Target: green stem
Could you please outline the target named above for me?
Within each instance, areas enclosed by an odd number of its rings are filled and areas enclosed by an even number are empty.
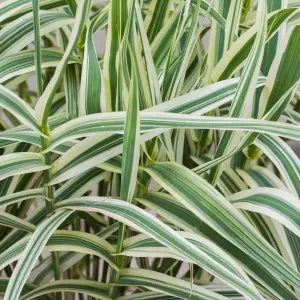
[[[126,225],[122,223],[119,223],[118,240],[116,249],[116,253],[118,254],[122,252],[123,248],[123,243],[125,238],[126,232]],[[141,197],[145,193],[146,187],[150,177],[147,173],[143,172],[141,176],[141,185],[138,186],[137,193],[137,197]],[[111,290],[110,291],[110,296],[114,299],[118,297],[120,295],[121,287],[117,286],[113,286]],[[118,255],[116,259],[116,264],[119,268],[120,269],[124,268],[126,261],[124,256],[122,255]],[[112,274],[111,281],[114,283],[118,282],[119,277],[119,273],[113,269]],[[149,159],[146,159],[145,165],[146,167],[149,163]]]
[[[48,185],[52,178],[52,175],[51,168],[49,169],[44,171],[43,174],[44,178],[44,182],[45,196],[47,197],[46,201],[47,213],[49,214],[53,213],[54,209],[54,189],[53,185]],[[51,254],[53,267],[54,275],[55,280],[60,280],[60,274],[59,257],[57,252],[52,252]],[[50,153],[47,153],[43,154],[45,164],[51,166],[51,157]],[[41,139],[42,151],[46,149],[48,146],[48,139],[41,137]],[[48,128],[43,127],[42,129],[42,133],[48,136],[49,136],[49,132]],[[57,300],[61,300],[62,298],[62,293],[56,293],[56,298]]]
[[[40,29],[39,6],[39,0],[32,0],[34,26],[35,57],[36,76],[37,92],[37,97],[40,98],[43,92],[43,83],[41,61],[41,46]],[[53,213],[54,209],[54,187],[48,185],[52,178],[51,169],[43,171],[45,194],[46,198],[46,205],[48,213]],[[51,254],[52,256],[53,268],[55,277],[55,281],[60,279],[60,275],[59,258],[58,253],[55,252]],[[45,137],[41,136],[41,146],[43,152],[48,146],[48,141]],[[51,157],[50,153],[45,153],[47,154],[43,154],[45,164],[51,166]],[[49,136],[48,126],[46,127],[42,126],[41,130],[44,135]],[[56,293],[56,299],[61,300],[62,298],[62,293]]]

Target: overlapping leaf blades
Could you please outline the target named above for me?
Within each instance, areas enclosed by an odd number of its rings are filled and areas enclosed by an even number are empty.
[[[253,1],[151,0],[70,1],[66,0],[7,0],[0,4],[0,250],[0,294],[5,300],[28,299],[53,299],[61,299],[69,293],[107,300],[233,299],[298,299],[300,287],[300,188],[300,164],[293,145],[299,146],[299,110],[300,50],[299,1],[260,0],[253,6]],[[222,285],[216,284],[214,275],[222,280]],[[36,76],[37,88],[32,83],[31,76]],[[105,40],[99,39],[97,34],[103,34]]]

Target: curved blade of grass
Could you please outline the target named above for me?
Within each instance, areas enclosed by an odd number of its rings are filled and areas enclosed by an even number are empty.
[[[281,223],[292,231],[297,235],[300,236],[300,221],[299,214],[300,210],[299,199],[295,197],[291,194],[281,190],[273,188],[256,188],[258,189],[242,191],[238,193],[231,195],[228,199],[234,206],[240,209],[247,210],[267,215]]]
[[[140,112],[141,131],[146,132],[150,130],[163,129],[187,128],[194,129],[214,129],[263,133],[275,136],[280,136],[296,140],[300,140],[300,134],[297,132],[299,125],[253,119],[212,117],[198,116],[200,117],[181,114],[168,113]],[[124,126],[126,114],[123,111],[118,113],[108,113],[94,114],[90,116],[83,117],[67,122],[53,131],[51,143],[46,152],[65,142],[79,138],[97,135],[104,133],[115,133],[124,134]]]
[[[45,260],[33,270],[29,278],[31,280],[29,281],[39,285],[46,284],[54,278],[51,259],[49,258]],[[66,271],[68,269],[73,265],[80,261],[85,255],[84,253],[66,252],[59,256],[60,262],[60,268],[62,272]],[[116,223],[104,229],[100,232],[96,234],[99,237],[106,239],[116,232],[118,228],[118,223]]]
[[[9,205],[15,203],[16,203],[29,199],[37,197],[42,197],[44,196],[44,192],[43,188],[38,188],[34,189],[26,190],[11,194],[8,194],[4,196],[0,197],[0,206]]]
[[[96,138],[92,136],[82,142],[79,143],[67,152],[59,159],[54,163],[53,170],[54,177],[50,184],[58,183],[78,174],[79,171],[86,170],[115,156],[121,153],[123,136],[102,134]],[[220,126],[215,128],[226,129],[226,123],[229,127],[228,130],[237,129],[246,131],[265,132],[270,134],[283,136],[298,140],[298,126],[296,125],[256,120],[246,121],[246,126],[239,126],[245,121],[242,119],[234,119],[227,118]],[[167,114],[161,114],[165,117],[160,119],[159,129],[146,133],[141,136],[141,142],[146,141],[162,133],[169,128],[209,128],[203,125],[198,127],[196,124],[200,118],[202,123],[206,117],[184,117],[184,115],[176,115],[177,121],[173,121],[172,125],[166,118]],[[206,164],[195,171],[201,171],[209,169],[212,165],[216,164],[218,160],[223,161],[228,156],[221,156],[221,157]],[[235,147],[233,151],[240,150],[248,141],[248,135],[242,142]],[[216,126],[218,118],[213,118],[208,122]],[[150,125],[146,129],[155,129],[158,127]],[[189,124],[185,123],[190,119],[194,121]],[[141,123],[143,123],[143,113],[141,113]],[[229,152],[228,157],[232,156],[232,152]],[[178,119],[182,119],[176,125]],[[159,118],[158,112],[155,117]],[[253,134],[249,135],[252,139]],[[259,124],[259,127],[253,125]],[[252,123],[251,127],[247,126]],[[171,114],[168,116],[175,116]],[[165,123],[167,125],[161,125]],[[232,123],[233,120],[236,122]]]
[[[266,39],[267,29],[266,15],[267,11],[267,6],[265,1],[260,1],[258,9],[256,22],[257,30],[257,34],[251,50],[245,64],[240,81],[229,111],[229,117],[243,117],[247,112],[247,108],[251,109],[255,90],[256,83],[259,73],[263,57],[264,44]],[[236,136],[232,131],[226,131],[222,136],[217,147],[215,154],[215,159],[220,157],[228,152],[232,146],[233,143]],[[209,181],[214,185],[221,174],[222,173],[221,164],[211,169],[209,176]]]
[[[70,251],[84,254],[95,255],[99,257],[108,262],[111,267],[118,270],[118,268],[115,261],[115,257],[111,254],[115,252],[115,248],[111,245],[104,239],[98,236],[93,235],[88,233],[76,231],[58,230],[51,235],[45,246],[45,250],[53,252],[60,251]],[[2,269],[13,262],[19,259],[26,247],[31,237],[32,236],[26,236],[13,245],[5,251],[0,255],[0,268]],[[36,227],[28,222],[25,222],[22,230],[33,232]],[[1,221],[1,214],[0,216],[0,223]],[[27,224],[27,227],[24,226]]]
[[[223,162],[231,157],[235,154],[242,150],[246,147],[250,146],[256,139],[259,135],[260,134],[253,132],[255,133],[252,133],[246,134],[236,146],[226,154],[220,157],[206,163],[199,167],[192,169],[198,174],[199,174],[206,171],[215,166]],[[282,106],[283,103],[287,101],[290,97],[291,93],[293,94],[293,92],[295,89],[298,83],[297,82],[288,89],[287,89],[280,99],[278,101],[263,118],[265,120],[269,120],[273,118],[273,117],[278,111]]]
[[[8,284],[9,280],[9,278],[0,278],[0,293],[4,294]],[[29,283],[26,283],[22,291],[21,295],[23,295],[37,288],[37,286],[33,284]],[[44,295],[39,297],[35,298],[38,300],[52,300],[54,299],[50,296],[48,295]]]
[[[296,297],[286,285],[277,278],[267,269],[248,255],[231,243],[201,220],[192,212],[187,209],[178,201],[168,194],[160,193],[147,193],[142,199],[138,199],[138,201],[164,218],[173,224],[188,232],[194,232],[203,235],[219,246],[234,257],[248,274],[250,274],[256,281],[260,283],[278,297],[283,300],[287,298],[296,299]]]
[[[98,61],[96,50],[93,39],[93,32],[95,25],[102,16],[101,13],[99,16],[94,18],[90,23],[87,29],[84,54],[82,74],[81,78],[81,82],[79,108],[81,116],[89,114],[97,113],[101,111],[100,104],[101,94],[103,98],[104,92],[104,84],[102,76],[102,71]]]
[[[42,95],[38,101],[35,108],[37,120],[39,125],[46,126],[52,101],[55,94],[61,82],[69,60],[72,53],[74,49],[87,20],[90,9],[91,4],[91,0],[86,1],[80,1],[77,8],[76,15],[72,32],[68,45],[65,51],[62,59],[57,67],[56,66],[55,72]]]
[[[41,147],[40,136],[41,135],[37,132],[31,131],[21,131],[13,132],[9,130],[0,133],[0,146],[1,148],[6,147],[9,145],[14,144],[18,142],[25,142],[34,145]]]
[[[192,289],[189,282],[163,274],[154,271],[139,269],[122,269],[120,272],[120,280],[117,285],[136,286],[142,286],[154,291],[156,291],[177,297],[181,299],[210,300],[214,299],[215,300],[220,299],[224,300],[228,298],[213,292],[198,285],[193,284]]]
[[[280,171],[281,176],[291,192],[295,195],[299,197],[300,193],[299,181],[300,179],[300,163],[299,159],[293,151],[284,141],[279,138],[263,135],[261,135],[254,143],[268,156]]]
[[[0,224],[6,226],[13,228],[17,228],[21,230],[29,232],[33,232],[35,230],[35,226],[34,225],[11,214],[4,212],[0,212]]]
[[[255,230],[240,212],[236,209],[216,190],[207,182],[203,179],[195,174],[190,170],[180,165],[172,163],[160,163],[145,169],[148,174],[185,206],[211,227],[258,262],[270,270],[274,272],[283,279],[298,286],[300,283],[300,274],[290,267],[282,258]]]
[[[257,25],[253,26],[234,43],[229,51],[226,52],[222,58],[213,71],[212,78],[214,82],[226,79],[228,78],[242,67],[245,59],[248,55],[253,44],[257,33]],[[281,25],[286,23],[285,22],[299,11],[297,8],[289,8],[276,11],[267,15],[267,33],[266,42],[277,33]]]
[[[17,53],[10,55],[0,56],[0,83],[3,83],[8,80],[16,76],[18,76],[35,71],[34,54],[34,50],[24,50]],[[56,67],[60,61],[64,53],[61,50],[53,48],[46,49],[41,49],[41,57],[42,61],[41,67],[44,68],[52,67]],[[69,64],[73,64],[79,62],[76,57],[72,56],[69,61]]]
[[[112,300],[108,295],[108,287],[106,284],[95,281],[89,280],[82,280],[70,279],[68,280],[58,280],[39,287],[24,295],[19,300],[25,300],[36,299],[36,297],[50,293],[61,291],[61,292],[65,292],[80,293],[93,297],[97,299],[108,300]]]
[[[15,94],[8,89],[1,85],[0,86],[0,106],[5,109],[7,110],[19,119],[19,120],[30,128],[36,131],[39,131],[35,117],[34,111],[28,104]]]
[[[45,170],[50,168],[49,166],[44,164],[42,155],[35,153],[23,152],[18,153],[14,153],[0,156],[0,169],[1,167],[0,181],[10,176],[18,175],[19,174],[23,174]]]
[[[16,299],[20,296],[21,292],[32,269],[49,238],[56,229],[72,212],[70,211],[60,211],[57,212],[46,220],[40,225],[37,228],[31,237],[30,240],[21,256],[15,269],[10,279],[4,298],[4,300]]]
[[[34,28],[33,15],[32,13],[28,13],[15,21],[7,25],[1,30],[0,34],[0,38],[1,42],[0,51],[1,55],[8,55],[16,53],[31,43],[34,39]],[[54,11],[41,11],[40,15],[41,35],[44,35],[54,30],[73,23],[74,20],[68,15],[62,12]]]
[[[212,260],[197,248],[170,228],[150,214],[131,204],[120,200],[96,197],[84,197],[63,201],[57,206],[74,210],[94,211],[101,212],[114,218],[121,222],[138,230],[150,236],[170,248],[175,250],[194,262],[208,270],[226,282],[235,289],[253,299],[261,298],[245,274],[242,280],[242,278],[231,273],[228,275],[228,270],[221,268],[218,262]],[[238,282],[236,281],[238,277]]]
[[[32,10],[32,0],[19,0],[21,1],[7,0],[9,1],[5,1],[0,4],[0,22],[1,24],[13,20],[22,15]],[[40,0],[40,7],[44,9],[56,8],[57,7],[64,5],[64,1],[62,0]]]

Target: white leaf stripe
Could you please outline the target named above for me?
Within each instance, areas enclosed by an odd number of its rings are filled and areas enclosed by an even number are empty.
[[[299,159],[290,147],[284,141],[279,138],[269,136],[261,135],[254,143],[266,154],[279,169],[284,181],[288,187],[291,192],[296,196],[300,197],[300,189],[299,185],[300,175],[300,163]]]
[[[6,226],[14,228],[17,228],[28,232],[32,232],[35,230],[35,226],[32,224],[15,216],[5,212],[0,212],[0,224]]]
[[[88,13],[89,13],[92,0],[88,0],[86,1],[80,1],[76,13],[75,22],[73,28],[71,36],[63,57],[59,64],[56,68],[53,76],[47,86],[44,92],[38,101],[35,107],[36,114],[37,120],[39,125],[46,125],[53,98],[63,78],[63,76],[67,66],[67,64],[74,49],[77,41],[84,27],[85,22],[88,17]]]
[[[45,246],[45,250],[53,252],[60,251],[70,251],[78,253],[86,254],[95,255],[103,259],[108,262],[111,267],[118,270],[113,253],[115,253],[115,247],[111,245],[104,239],[99,236],[95,236],[91,234],[75,231],[70,232],[66,230],[56,230],[51,236],[47,242]],[[9,264],[19,259],[26,247],[30,239],[30,236],[26,236],[13,245],[4,252],[0,254],[0,266],[2,270],[5,267]],[[27,223],[28,228],[27,231],[34,232],[35,226],[27,222],[24,222],[24,228]],[[0,224],[1,222],[1,215],[0,216]]]
[[[236,92],[229,111],[229,117],[241,117],[246,115],[252,108],[252,100],[255,93],[255,89],[256,83],[259,73],[262,61],[264,47],[267,31],[266,15],[267,9],[266,1],[260,1],[258,6],[256,23],[257,29],[257,35],[245,64]],[[217,146],[215,157],[216,159],[227,153],[232,146],[236,136],[237,135],[230,131],[226,131],[222,136]],[[210,171],[209,178],[209,182],[214,185],[222,172],[221,163]]]
[[[108,295],[108,285],[96,281],[88,280],[73,280],[58,280],[39,287],[24,295],[19,300],[25,300],[36,299],[36,297],[49,293],[54,292],[60,291],[77,293],[81,293],[92,297],[96,297],[97,299],[108,300],[112,300]]]
[[[185,299],[206,300],[211,299],[217,300],[217,299],[221,300],[229,299],[209,290],[197,285],[193,284],[192,289],[189,282],[156,272],[147,270],[139,269],[124,269],[120,271],[120,280],[118,284],[123,285],[143,286],[149,288],[150,290],[157,291],[164,293],[168,295],[172,295],[181,299]]]
[[[288,193],[284,191],[274,188],[258,188],[254,190],[248,190],[239,192],[228,197],[228,200],[237,208],[251,211],[256,212],[267,215],[275,219],[284,225],[300,237],[300,208],[299,199]]]
[[[35,71],[34,56],[34,50],[24,50],[17,53],[10,55],[0,56],[0,83],[3,83],[8,80],[16,76],[18,76]],[[53,67],[57,66],[63,56],[63,52],[59,49],[53,48],[43,48],[41,51],[42,64],[42,68]],[[69,63],[79,63],[79,61],[76,57],[72,56],[69,61]]]
[[[34,33],[33,14],[29,13],[9,24],[2,29],[0,33],[1,46],[0,47],[0,55],[7,55],[15,53],[22,49],[29,44],[34,40]],[[54,30],[73,23],[74,20],[64,13],[55,11],[54,12],[46,11],[42,11],[40,15],[41,31],[41,35],[43,35]]]
[[[203,235],[218,245],[228,253],[230,253],[242,266],[245,271],[258,282],[264,286],[280,299],[287,299],[285,298],[298,299],[291,291],[284,283],[277,278],[267,269],[261,264],[256,262],[255,260],[228,241],[222,236],[215,231],[193,213],[187,209],[179,202],[170,195],[162,193],[156,193],[152,192],[145,195],[143,199],[138,199],[138,201],[164,218],[185,231],[192,232]]]
[[[84,115],[93,113],[97,113],[101,111],[100,106],[100,102],[101,92],[104,88],[104,83],[102,77],[102,72],[100,66],[98,62],[97,55],[93,39],[93,29],[99,18],[100,17],[95,17],[89,25],[87,29],[87,33],[85,43],[85,48],[81,80],[80,97],[79,105],[80,115]]]
[[[197,248],[170,228],[150,214],[131,204],[120,200],[106,198],[94,197],[87,197],[75,198],[70,200],[66,200],[57,205],[57,207],[66,208],[74,210],[95,211],[104,213],[118,220],[123,223],[136,229],[152,237],[168,247],[183,255],[197,264],[203,267],[223,280],[235,289],[252,299],[259,299],[261,298],[250,281],[229,273],[227,269],[222,267],[216,262],[212,260]]]
[[[282,258],[255,230],[240,212],[235,208],[215,189],[210,184],[200,177],[196,175],[190,170],[180,165],[172,163],[158,163],[144,170],[161,185],[186,207],[190,210],[211,227],[258,262],[264,265],[270,269],[283,279],[293,283],[296,286],[300,285],[300,274],[291,268]]]
[[[296,131],[299,129],[299,125],[289,124],[284,123],[253,119],[212,117],[202,116],[192,116],[183,114],[151,112],[140,112],[141,130],[145,132],[151,130],[166,128],[167,129],[181,128],[202,129],[234,130],[251,132],[264,133],[276,136],[280,136],[296,140],[300,140],[300,133]],[[83,117],[70,121],[55,129],[52,133],[50,148],[46,149],[47,152],[64,142],[78,138],[96,135],[103,133],[123,133],[126,113],[124,112],[118,112],[116,113],[107,113],[95,114]]]
[[[226,52],[220,61],[215,68],[212,75],[213,81],[215,82],[229,78],[235,72],[241,67],[251,48],[250,44],[251,45],[254,41],[257,30],[257,26],[252,26],[249,30],[238,39],[232,46],[230,50]],[[299,11],[297,8],[290,8],[286,9],[282,9],[272,13],[268,14],[268,28],[267,41],[279,30],[280,26],[286,22],[286,21]]]
[[[0,197],[0,207],[5,205],[9,205],[15,203],[25,200],[30,199],[36,197],[42,197],[44,196],[44,192],[43,188],[35,188],[37,189],[26,190],[11,194],[10,194]]]
[[[0,156],[0,168],[1,172],[0,177],[0,181],[10,176],[21,174],[23,174],[45,170],[50,168],[50,166],[44,164],[43,160],[42,155],[36,153],[23,152],[15,153]]]
[[[8,284],[9,280],[9,278],[0,278],[0,293],[4,294]],[[21,295],[23,295],[37,288],[37,286],[33,284],[29,283],[26,283],[22,291]],[[52,300],[54,299],[50,296],[48,295],[44,295],[39,297],[35,298],[38,300]]]
[[[17,299],[20,295],[23,287],[29,275],[29,274],[43,249],[48,240],[51,235],[56,229],[71,213],[70,211],[61,211],[56,213],[51,217],[50,217],[41,224],[36,230],[31,237],[30,240],[21,256],[15,269],[10,279],[4,298],[4,300],[8,300]]]
[[[32,108],[20,98],[15,94],[6,88],[4,86],[0,85],[0,106],[6,109],[18,118],[19,120],[30,128],[37,131],[38,127],[36,121],[34,112]]]

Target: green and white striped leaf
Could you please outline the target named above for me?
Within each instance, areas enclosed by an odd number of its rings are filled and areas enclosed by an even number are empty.
[[[23,152],[15,153],[3,155],[0,158],[0,170],[1,168],[0,181],[8,177],[20,174],[24,174],[33,172],[37,172],[48,169],[51,167],[44,164],[42,155],[35,153]]]
[[[238,34],[239,24],[241,16],[242,6],[242,1],[240,0],[233,0],[235,1],[231,1],[229,10],[227,18],[225,30],[224,45],[224,51],[225,51],[229,50],[234,40],[234,36]]]
[[[232,74],[239,70],[239,68],[243,66],[243,62],[248,55],[250,51],[251,47],[254,42],[257,31],[257,25],[253,26],[234,43],[233,44],[230,50],[225,53],[222,58],[213,71],[212,78],[214,82],[230,78]],[[285,22],[299,11],[297,8],[289,8],[285,9],[282,9],[272,13],[268,14],[267,23],[267,41],[279,30],[281,25],[286,23]]]
[[[246,210],[259,213],[264,214],[276,220],[281,223],[292,231],[297,235],[300,236],[300,223],[299,214],[300,210],[299,199],[295,197],[291,194],[281,190],[273,188],[258,188],[254,190],[248,190],[244,191],[231,195],[228,199],[234,206],[240,209]]]
[[[38,130],[38,128],[37,123],[35,117],[34,110],[19,97],[8,89],[1,85],[0,86],[0,107],[1,107],[7,110],[20,120],[25,125],[34,130]]]
[[[132,68],[132,75],[129,93],[129,99],[128,108],[126,114],[126,120],[124,126],[124,138],[122,155],[121,184],[120,197],[123,201],[131,202],[135,190],[137,173],[139,165],[139,156],[140,144],[139,140],[140,136],[140,117],[139,106],[138,85],[137,78],[134,73],[137,72],[137,66]]]
[[[189,94],[189,97],[183,96],[159,105],[147,111],[164,111],[169,109],[170,111],[188,113],[205,113],[210,110],[221,104],[231,100],[233,90],[232,89],[236,82],[236,78],[227,82],[226,81],[218,83]],[[57,177],[56,182],[62,181],[68,179],[71,174],[76,175],[79,170],[82,170],[82,165],[75,166],[76,170],[68,171],[64,174],[61,169],[63,168],[65,164],[75,162],[72,157],[74,154],[83,156],[89,153],[88,149],[92,147],[98,150],[94,152],[93,155],[99,154],[87,163],[84,164],[87,169],[91,166],[97,165],[96,161],[100,163],[113,157],[121,153],[122,145],[122,138],[116,136],[112,136],[105,140],[102,136],[98,141],[94,138],[88,139],[80,143],[80,146],[74,148],[68,153],[58,160],[56,165],[59,166],[61,175],[59,179]],[[110,149],[104,148],[100,144],[104,145],[109,139]],[[145,138],[141,137],[142,141],[145,141],[153,137],[145,135]],[[221,93],[215,92],[214,88],[216,88],[221,87]],[[159,131],[152,136],[157,136],[164,131]],[[54,164],[54,173],[58,172],[56,167]],[[216,101],[220,101],[216,106]],[[79,162],[76,159],[76,164]],[[69,166],[64,169],[67,170]],[[54,177],[59,175],[57,173]],[[262,84],[261,80],[259,84]]]
[[[143,199],[138,199],[138,201],[164,218],[176,226],[188,232],[193,232],[202,235],[206,237],[230,254],[242,265],[244,270],[269,290],[275,295],[281,299],[291,298],[292,299],[297,299],[288,287],[265,268],[248,255],[231,243],[201,220],[192,212],[187,209],[178,201],[168,194],[160,193],[147,193]]]
[[[249,112],[252,108],[253,98],[255,91],[256,82],[258,77],[263,57],[264,44],[266,39],[267,29],[266,12],[267,14],[267,6],[265,1],[260,1],[258,5],[257,17],[255,26],[257,26],[257,34],[241,75],[241,79],[240,81],[229,111],[229,117],[236,117],[249,116]],[[215,160],[230,151],[234,142],[237,137],[233,132],[228,131],[224,132],[217,146],[215,156]],[[221,163],[210,171],[209,178],[209,182],[214,185],[222,172]]]
[[[192,116],[182,114],[168,113],[140,112],[141,129],[144,133],[151,130],[183,128],[188,129],[211,129],[263,133],[274,136],[280,136],[294,140],[300,140],[300,134],[297,132],[299,125],[290,124],[261,120],[241,118],[224,118],[220,117]],[[82,117],[68,122],[54,130],[50,146],[45,152],[47,152],[65,142],[84,137],[95,136],[106,133],[113,133],[123,134],[125,119],[126,115],[124,111],[117,113],[108,113],[94,114],[90,116]]]
[[[15,216],[8,213],[2,212],[0,212],[0,224],[6,226],[14,228],[17,228],[28,232],[32,232],[35,230],[35,226],[30,223]]]
[[[183,255],[190,260],[214,274],[226,282],[235,289],[251,298],[256,299],[261,298],[251,282],[247,277],[245,273],[241,278],[242,270],[239,271],[239,276],[236,275],[224,268],[217,262],[212,260],[200,250],[170,228],[150,214],[131,204],[120,200],[96,197],[83,197],[64,201],[57,206],[61,208],[66,208],[74,210],[93,211],[102,212],[135,229],[144,233],[172,249]]]
[[[34,39],[34,28],[33,15],[32,13],[28,13],[15,21],[5,26],[0,32],[0,38],[1,42],[0,51],[1,55],[8,55],[16,53],[31,43]],[[40,15],[41,35],[44,35],[59,28],[66,26],[73,23],[74,19],[70,18],[70,16],[62,12],[56,11],[41,11]]]
[[[111,300],[108,294],[108,285],[99,282],[88,280],[73,280],[61,280],[55,281],[39,287],[27,293],[20,298],[20,300],[25,300],[36,299],[36,297],[50,293],[60,291],[64,292],[81,293],[93,297],[97,299],[107,300]]]
[[[26,74],[35,71],[34,56],[34,50],[24,50],[17,53],[10,55],[0,56],[0,83],[4,83],[8,80],[14,77]],[[61,50],[53,48],[47,49],[41,49],[41,68],[55,67],[58,65],[63,56],[63,52]],[[72,56],[68,63],[71,64],[77,63],[79,62],[76,57]]]
[[[211,227],[258,262],[274,272],[283,279],[298,286],[300,275],[286,263],[278,253],[259,235],[242,214],[229,203],[222,195],[203,179],[195,174],[190,170],[180,165],[172,163],[160,163],[145,169],[147,173],[172,195],[185,206]]]
[[[195,299],[195,300],[222,299],[229,299],[200,286],[195,284],[191,285],[189,282],[163,274],[156,272],[148,270],[138,269],[124,269],[120,271],[120,279],[118,283],[119,285],[123,285],[142,286],[154,291],[158,291],[164,294],[171,295],[180,299]]]
[[[51,258],[50,260],[49,257],[40,264],[35,268],[33,270],[30,276],[30,281],[35,283],[39,285],[49,283],[47,282],[51,281],[54,277]],[[60,267],[61,271],[63,272],[70,268],[73,265],[80,261],[80,260],[87,255],[83,253],[69,252],[64,252],[59,255]],[[99,237],[106,239],[116,232],[120,224],[116,223],[104,229],[100,232],[96,234]]]
[[[35,108],[37,120],[39,125],[46,125],[53,98],[61,82],[69,60],[78,40],[87,20],[90,9],[91,4],[91,0],[86,1],[80,1],[77,8],[76,15],[72,32],[68,45],[65,51],[62,59],[59,64],[56,68],[55,72],[42,95],[38,101]]]
[[[81,196],[85,193],[95,184],[99,182],[104,179],[104,172],[97,168],[95,168],[83,173],[79,176],[77,176],[67,182],[56,191],[54,195],[57,202],[70,197],[74,197]],[[0,252],[3,252],[15,243],[25,236],[24,232],[19,230],[14,230],[9,234],[5,238],[1,240],[0,245]],[[41,208],[37,210],[30,216],[26,220],[31,223],[36,225],[44,220],[44,217],[46,213],[46,207],[42,206]]]
[[[4,299],[5,300],[17,299],[20,295],[24,285],[26,282],[30,272],[34,266],[47,241],[51,235],[56,229],[71,213],[71,211],[61,211],[57,212],[42,223],[36,230],[31,237],[25,249],[20,258],[16,267],[11,277],[5,294]]]
[[[291,192],[296,196],[300,196],[300,189],[299,185],[300,175],[300,163],[299,159],[290,147],[284,141],[279,138],[263,135],[261,135],[254,143],[267,155],[280,171],[281,176]]]
[[[32,1],[30,0],[22,0],[18,1],[12,0],[7,0],[9,1],[5,1],[0,4],[0,23],[5,23],[2,21],[9,21],[6,19],[14,19],[18,17],[19,16],[31,11],[32,9]],[[40,7],[44,9],[51,8],[55,8],[64,5],[64,2],[61,0],[40,0]]]
[[[9,278],[0,278],[0,293],[3,294],[4,294],[8,284],[9,280]],[[29,283],[26,283],[22,291],[21,295],[23,295],[37,288],[37,286],[33,284]],[[52,297],[48,295],[44,295],[39,297],[35,298],[38,300],[52,300]]]
[[[115,262],[115,257],[111,254],[115,252],[115,248],[102,238],[91,234],[77,231],[57,230],[51,236],[45,245],[45,249],[52,252],[63,251],[70,251],[78,253],[86,254],[95,255],[103,259],[108,262],[110,266],[117,270],[118,268]],[[19,259],[24,251],[31,237],[32,236],[27,236],[22,239],[13,245],[5,251],[0,255],[0,269],[2,269],[11,263]],[[28,231],[33,232],[36,226],[24,221],[23,228],[19,228]],[[0,224],[2,219],[2,212],[0,215]]]
[[[16,143],[21,142],[25,142],[34,145],[41,147],[40,136],[39,132],[33,131],[15,131],[7,130],[5,131],[0,133],[0,147],[3,148]]]
[[[101,109],[100,104],[104,101],[100,98],[105,96],[105,89],[102,72],[98,60],[95,46],[93,38],[93,32],[95,25],[102,16],[101,13],[99,16],[94,18],[90,23],[87,29],[85,44],[81,82],[80,94],[79,109],[81,116],[100,112]]]
[[[300,26],[293,26],[289,31],[278,50],[275,57],[268,76],[267,78],[266,85],[263,89],[260,99],[260,114],[265,114],[270,111],[272,107],[276,105],[289,89],[294,88],[285,98],[285,100],[277,111],[272,117],[271,120],[278,120],[281,115],[282,114],[295,93],[296,87],[300,80],[299,61],[299,53],[300,45],[294,42],[300,37]]]
[[[269,71],[276,54],[277,51],[280,45],[280,41],[283,37],[286,31],[286,27],[287,26],[283,25],[277,34],[274,35],[265,46],[263,62],[262,61],[262,66],[261,70],[263,74],[267,75]],[[269,13],[282,9],[287,8],[287,1],[283,0],[269,0],[267,1],[268,11]]]
[[[37,197],[44,197],[44,192],[43,188],[35,188],[37,189],[33,189],[21,191],[16,193],[8,194],[4,196],[0,197],[0,206],[4,206],[23,201],[29,199]]]

